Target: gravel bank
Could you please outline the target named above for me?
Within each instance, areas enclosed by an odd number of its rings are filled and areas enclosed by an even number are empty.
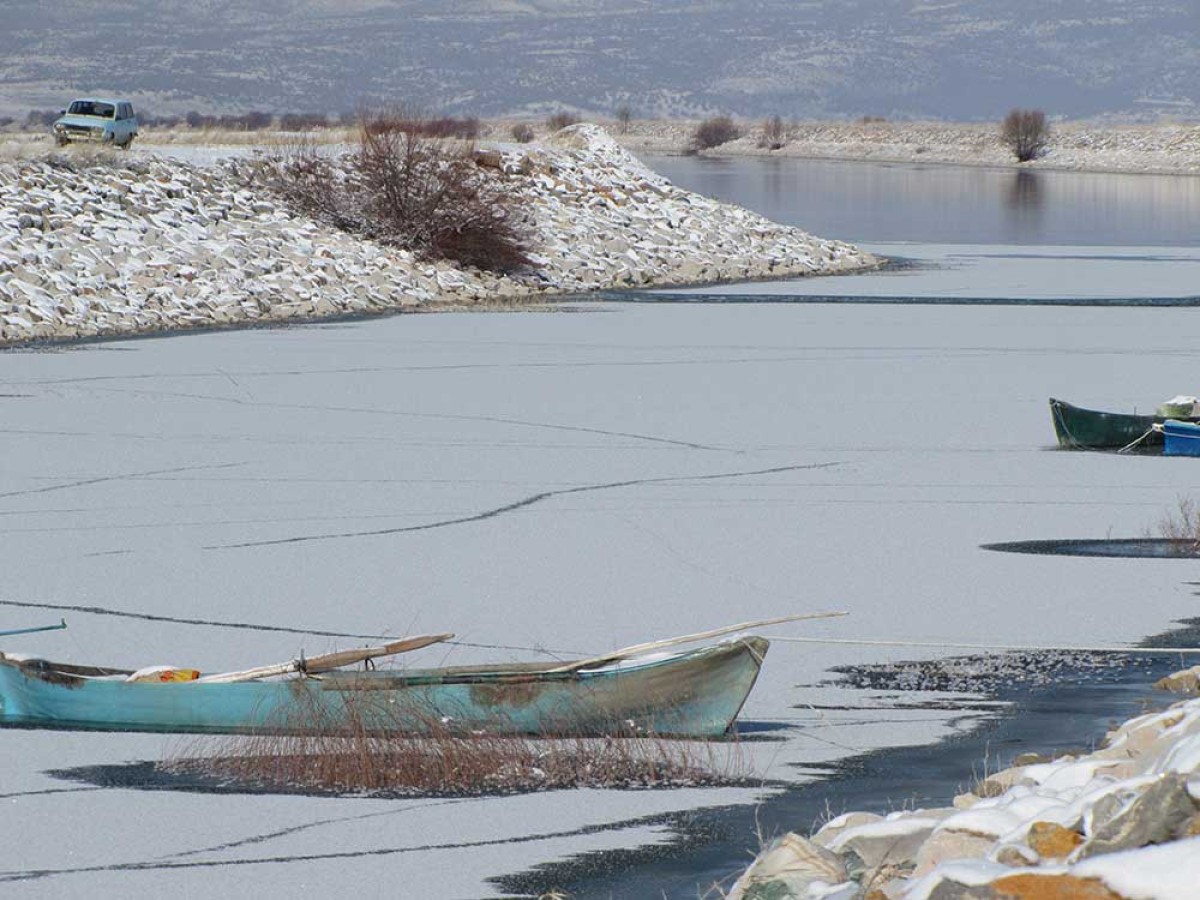
[[[597,289],[676,285],[841,272],[875,266],[879,260],[856,248],[772,223],[749,211],[684,191],[646,168],[596,126],[580,125],[561,131],[542,144],[480,151],[476,160],[505,180],[534,233],[534,268],[514,278],[417,259],[411,254],[340,233],[291,213],[266,191],[254,189],[252,160],[232,159],[202,168],[171,160],[63,155],[0,164],[0,344],[302,320],[412,310],[519,303]]]

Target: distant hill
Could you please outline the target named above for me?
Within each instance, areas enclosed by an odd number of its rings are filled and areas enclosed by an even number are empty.
[[[74,94],[104,90],[130,96],[154,112],[349,111],[364,105],[399,102],[450,114],[538,113],[565,107],[604,115],[627,103],[637,116],[685,116],[722,111],[751,116],[995,119],[1012,106],[1038,106],[1054,116],[1077,118],[1100,116],[1200,118],[1200,17],[1195,0],[747,0],[260,0],[254,3],[212,0],[4,0],[0,34],[0,113],[58,107]]]

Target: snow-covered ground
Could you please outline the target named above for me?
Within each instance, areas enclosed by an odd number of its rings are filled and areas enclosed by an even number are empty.
[[[646,168],[595,126],[579,125],[550,136],[546,145],[481,151],[475,158],[495,174],[513,200],[514,215],[530,226],[532,268],[509,277],[415,257],[412,253],[356,238],[291,213],[277,197],[258,187],[252,163],[237,159],[199,167],[160,157],[67,154],[68,166],[53,158],[0,164],[0,344],[371,314],[435,307],[496,305],[603,288],[708,282],[844,271],[873,266],[877,260],[844,243],[816,238],[797,228],[777,225],[747,210],[684,191]]]

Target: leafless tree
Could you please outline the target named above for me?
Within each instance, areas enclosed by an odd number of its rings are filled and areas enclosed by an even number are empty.
[[[1026,162],[1036,158],[1044,153],[1048,143],[1050,132],[1044,112],[1040,110],[1011,109],[1003,121],[1001,127],[1001,139],[1004,145],[1011,150],[1019,162]]]
[[[617,122],[619,126],[620,133],[624,134],[628,132],[633,116],[632,108],[628,105],[624,104],[617,109],[615,114]]]

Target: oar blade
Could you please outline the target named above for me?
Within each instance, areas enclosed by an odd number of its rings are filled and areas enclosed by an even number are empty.
[[[353,649],[324,654],[304,660],[295,660],[238,672],[222,673],[205,676],[190,683],[234,683],[287,674],[298,671],[314,674],[330,671],[371,659],[415,650],[452,639],[455,635],[451,633],[441,633],[406,637],[382,646]]]

